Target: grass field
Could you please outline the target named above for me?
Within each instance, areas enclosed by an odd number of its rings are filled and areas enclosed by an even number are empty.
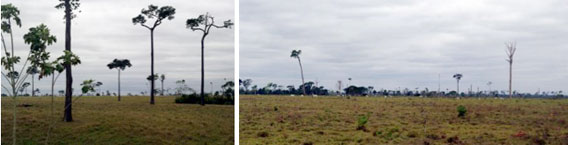
[[[234,105],[208,105],[204,106],[189,104],[174,104],[174,97],[156,97],[156,105],[149,105],[149,97],[123,97],[121,102],[118,102],[116,97],[81,97],[73,106],[73,112],[74,122],[68,123],[62,122],[63,106],[64,97],[57,97],[55,106],[57,123],[49,140],[49,144],[91,144],[95,145],[114,144],[234,144]],[[50,97],[35,98],[25,97],[18,98],[18,104],[26,103],[34,106],[28,107],[18,107],[17,122],[18,130],[17,134],[18,144],[45,144],[48,127],[50,108]],[[12,144],[12,99],[2,97],[2,144]]]
[[[353,97],[349,99],[336,97],[315,97],[267,96],[260,96],[240,95],[240,144],[544,144],[568,144],[568,100],[528,99],[469,99],[415,98]],[[357,129],[359,116],[365,114],[369,116],[365,129]],[[467,110],[466,116],[462,118],[458,117],[457,106],[464,105]]]

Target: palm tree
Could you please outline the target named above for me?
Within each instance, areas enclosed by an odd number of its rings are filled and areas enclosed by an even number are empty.
[[[460,79],[464,76],[462,74],[456,73],[458,74],[454,74],[453,77],[454,78],[457,80],[457,94],[459,95],[460,94],[459,89],[459,83]]]
[[[142,26],[150,30],[151,40],[151,72],[150,76],[154,75],[154,32],[155,28],[161,24],[162,20],[166,19],[170,20],[174,19],[175,10],[176,9],[170,6],[165,6],[158,8],[159,7],[154,5],[150,5],[149,4],[148,9],[142,9],[141,14],[131,19],[134,25],[139,24]],[[151,81],[150,104],[154,104],[155,85],[155,81],[153,78]],[[149,19],[153,19],[151,18],[156,18],[156,20],[151,27],[145,24],[148,18]]]
[[[204,94],[204,42],[206,37],[209,33],[212,27],[219,28],[232,28],[230,27],[234,24],[230,20],[224,21],[224,25],[220,26],[214,24],[214,17],[210,16],[207,12],[205,15],[202,15],[198,16],[200,17],[187,19],[186,23],[186,27],[192,29],[190,30],[195,31],[197,30],[203,32],[201,39],[201,94],[200,92],[201,100],[201,105],[205,105]]]
[[[300,56],[301,52],[301,50],[293,50],[291,53],[290,57],[295,58],[298,60],[301,72],[301,74],[302,84],[305,84],[304,80],[303,69],[301,62]],[[306,85],[303,85],[302,92],[303,90],[303,95],[306,95],[305,86]]]
[[[507,56],[508,58],[506,60],[509,64],[509,98],[512,98],[512,71],[513,57],[515,53],[516,49],[516,42],[510,42],[505,44],[507,48],[506,50]]]
[[[163,95],[164,97],[164,86],[165,74],[163,74],[160,76],[161,86],[161,93],[160,91],[162,97]]]
[[[118,101],[121,101],[121,97],[120,92],[121,92],[120,87],[120,72],[124,70],[126,67],[130,67],[132,66],[129,60],[127,59],[114,59],[111,63],[107,64],[107,67],[110,69],[117,69],[118,73]]]

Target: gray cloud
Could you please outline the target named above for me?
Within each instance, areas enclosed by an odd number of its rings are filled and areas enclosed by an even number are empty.
[[[166,74],[165,88],[174,88],[176,80],[184,79],[189,81],[190,88],[199,89],[200,71],[200,32],[193,32],[185,27],[185,20],[199,15],[208,12],[214,16],[218,23],[228,19],[234,20],[234,0],[205,0],[185,1],[181,0],[151,1],[127,0],[119,1],[105,0],[81,1],[80,13],[72,23],[72,50],[81,57],[83,63],[73,68],[74,88],[80,88],[79,84],[84,80],[92,78],[105,84],[99,89],[115,92],[117,87],[117,70],[110,70],[105,66],[115,58],[131,60],[133,67],[125,70],[122,74],[122,93],[137,93],[150,90],[146,78],[150,73],[150,31],[138,25],[133,25],[131,19],[140,13],[141,9],[153,4],[160,6],[169,5],[176,8],[175,19],[163,22],[155,31],[155,73]],[[53,8],[59,1],[35,1],[5,0],[2,4],[11,3],[20,9],[23,26],[14,30],[15,46],[17,50],[16,54],[20,56],[27,54],[28,46],[23,43],[22,36],[26,33],[28,28],[44,23],[51,29],[51,33],[57,36],[58,42],[48,48],[52,55],[52,59],[62,54],[64,47],[64,28],[63,11]],[[213,82],[213,90],[219,90],[225,78],[232,81],[234,74],[234,29],[214,29],[206,40],[205,61],[206,80],[205,90],[210,91],[209,82]],[[42,80],[36,83],[43,93],[49,92],[50,79]],[[56,91],[64,89],[65,79],[62,74],[56,86]],[[157,87],[161,84],[157,82]]]
[[[425,1],[407,0],[399,1],[377,0],[346,1],[336,0],[332,1],[316,0],[301,1],[297,0],[285,1],[240,0],[240,78],[252,78],[255,84],[262,86],[269,82],[298,85],[301,83],[297,60],[288,57],[292,49],[301,49],[306,80],[317,81],[327,88],[335,88],[337,80],[342,80],[346,85],[348,76],[353,78],[352,84],[370,86],[387,89],[425,87],[435,91],[438,87],[438,74],[441,75],[442,90],[455,90],[455,80],[451,77],[455,73],[463,73],[464,77],[461,82],[462,89],[472,85],[474,89],[486,90],[488,81],[494,82],[493,89],[505,90],[508,85],[508,65],[505,61],[504,42],[516,40],[518,48],[514,65],[514,89],[524,92],[535,92],[539,89],[549,91],[568,90],[568,59],[565,55],[568,51],[565,44],[568,39],[568,2],[561,0],[531,1],[527,0],[515,1],[511,0],[503,1],[474,0],[462,1]]]

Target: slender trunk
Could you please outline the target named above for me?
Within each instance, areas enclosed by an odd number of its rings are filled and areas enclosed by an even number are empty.
[[[207,35],[207,33],[204,33],[201,40],[201,91],[200,96],[201,94],[201,105],[205,105],[204,96],[205,98],[204,93],[204,76],[205,78],[204,73],[204,40]]]
[[[511,100],[512,96],[512,57],[510,61],[509,74],[509,97]]]
[[[65,64],[66,78],[65,106],[64,117],[64,121],[67,122],[71,122],[73,121],[72,112],[72,82],[73,84],[71,65],[69,64]],[[71,11],[70,0],[65,0],[65,17],[66,21],[65,36],[65,50],[71,51]]]
[[[459,79],[457,79],[457,96],[461,95],[460,94],[459,89]]]
[[[164,89],[163,84],[163,80],[161,80],[161,88],[162,92],[161,90],[161,96],[164,96]]]
[[[120,69],[118,69],[118,101],[121,101],[121,97],[120,92],[121,92],[120,87]]]
[[[35,90],[34,83],[34,79],[35,77],[34,76],[36,75],[32,74],[32,97],[36,96],[35,95]]]
[[[55,78],[55,74],[52,74],[52,78],[51,91],[51,96],[53,97],[54,96],[54,92]]]
[[[17,98],[16,85],[15,78],[11,77],[12,85],[13,103],[13,130],[12,134],[13,141],[13,145],[16,145],[17,135],[16,137],[17,130],[16,126],[17,124],[16,113],[17,113],[16,109],[17,103],[16,96]],[[10,33],[11,45],[12,51],[11,56],[6,56],[9,57],[15,57],[14,52],[13,36],[12,34],[13,32],[10,26]],[[8,21],[8,25],[11,26],[11,22],[9,18]],[[12,66],[12,70],[10,71],[14,71],[14,66]],[[4,42],[4,46],[5,48],[5,44]]]
[[[154,33],[152,28],[151,33],[151,83],[150,98],[151,96],[150,104],[154,104],[155,103],[154,98],[154,92],[155,94],[154,86],[155,88],[154,84],[155,80],[154,79],[154,48],[153,35]]]
[[[16,112],[17,114],[16,108],[17,110],[17,102],[16,97],[17,95],[14,91],[13,104],[13,130],[12,134],[13,132],[12,138],[13,136],[13,145],[16,145],[16,140],[17,126],[16,128],[17,123]]]
[[[303,88],[302,86],[303,94],[304,95],[306,95],[306,91],[305,90],[306,88],[304,80],[303,69],[300,58],[298,55],[298,61],[300,66],[301,72],[302,84]]]
[[[11,55],[12,57],[15,56],[14,51],[13,36],[12,32],[13,34],[13,32],[10,26],[10,34],[11,44],[11,48],[12,54]],[[12,20],[8,19],[8,25],[11,26],[11,21]]]

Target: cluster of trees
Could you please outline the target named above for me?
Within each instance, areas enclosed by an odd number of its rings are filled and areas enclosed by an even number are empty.
[[[253,80],[249,79],[244,79],[246,80],[239,80],[239,85],[241,86],[239,89],[240,94],[272,94],[277,95],[288,94],[301,95],[305,94],[310,95],[329,95],[329,90],[324,88],[323,86],[316,86],[315,83],[310,81],[305,83],[301,85],[296,88],[292,85],[288,85],[284,87],[283,85],[279,85],[275,83],[268,83],[266,86],[260,87],[256,85],[251,86]]]

